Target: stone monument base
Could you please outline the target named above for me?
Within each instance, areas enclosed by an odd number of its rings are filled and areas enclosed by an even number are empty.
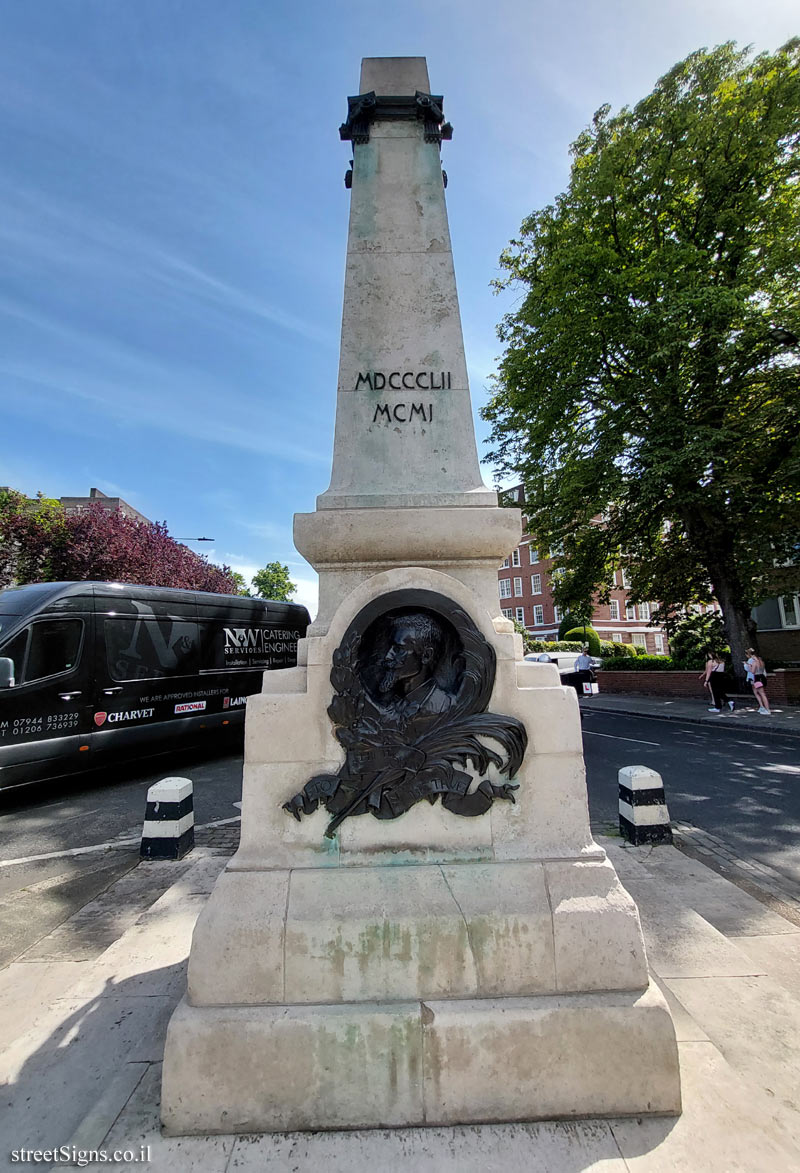
[[[246,871],[230,869],[223,874],[196,927],[186,997],[170,1023],[164,1066],[162,1112],[166,1131],[179,1134],[407,1126],[588,1116],[678,1113],[681,1105],[673,1020],[659,991],[649,983],[637,912],[609,862],[597,853],[581,860],[490,862]]]
[[[166,1133],[176,1135],[392,1127],[649,1114],[677,1115],[681,1108],[674,1027],[661,993],[652,985],[643,992],[626,992],[417,1002],[241,1007],[193,1007],[182,1001],[171,1021],[164,1068],[162,1118]]]

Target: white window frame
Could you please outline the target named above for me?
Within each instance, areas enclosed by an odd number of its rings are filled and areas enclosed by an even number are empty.
[[[617,643],[624,643],[622,632],[620,631],[615,631],[611,633],[611,638],[612,642]]]
[[[509,557],[506,557],[501,564],[501,569],[505,569],[509,568]]]
[[[620,617],[619,605],[619,601],[615,599],[611,599],[609,602],[610,618],[618,621]]]
[[[633,604],[626,604],[625,610],[626,612],[625,617],[626,621],[635,621],[636,618],[635,607]]]
[[[778,602],[782,628],[789,629],[797,628],[800,624],[800,595],[791,595],[787,596],[779,596]],[[791,598],[793,602],[795,622],[791,622],[787,621],[786,609],[784,601],[785,598]]]
[[[650,617],[650,603],[640,603],[638,607],[639,617],[640,621],[649,621]]]
[[[515,597],[521,597],[523,593],[522,586],[522,577],[514,577],[513,582],[513,593]]]
[[[513,567],[519,567],[521,563],[520,558],[520,552],[518,548],[512,552],[511,559],[511,563]]]
[[[511,597],[511,579],[509,578],[499,579],[499,595],[501,599]]]
[[[539,562],[539,556],[538,549],[529,544],[529,564],[535,564]]]
[[[531,574],[531,593],[534,595],[538,595],[542,593],[542,585],[541,574]]]
[[[543,605],[537,603],[533,608],[533,612],[534,626],[544,626],[544,612]]]
[[[654,635],[655,650],[656,654],[664,654],[664,637],[662,633],[656,632]]]
[[[621,574],[622,585],[624,589],[630,589],[630,579],[627,570],[622,569]]]
[[[502,608],[501,611],[503,616],[509,619],[513,619],[513,609],[509,608]]]
[[[558,605],[554,605],[554,623],[560,623],[562,616],[560,607]]]
[[[643,647],[646,649],[647,645],[646,636],[644,632],[632,632],[632,641],[635,646]]]
[[[524,607],[516,607],[516,612],[515,617],[517,622],[524,626]]]

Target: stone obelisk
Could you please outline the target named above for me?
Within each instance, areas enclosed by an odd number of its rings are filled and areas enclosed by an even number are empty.
[[[191,951],[187,994],[169,1023],[161,1112],[172,1133],[285,1131],[674,1112],[681,1110],[677,1050],[670,1012],[649,978],[637,910],[589,829],[577,699],[552,665],[526,663],[512,624],[499,613],[496,567],[520,539],[520,512],[502,508],[480,480],[440,163],[441,144],[451,133],[422,58],[364,59],[359,94],[350,98],[341,137],[352,144],[351,205],[332,479],[314,513],[295,516],[295,544],[320,573],[320,610],[299,650],[298,667],[265,674],[263,692],[248,701],[241,843],[198,920]]]

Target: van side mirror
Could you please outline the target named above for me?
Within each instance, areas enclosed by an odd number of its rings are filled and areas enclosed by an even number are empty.
[[[6,689],[15,687],[15,667],[14,662],[11,658],[5,657],[0,657],[0,689]]]

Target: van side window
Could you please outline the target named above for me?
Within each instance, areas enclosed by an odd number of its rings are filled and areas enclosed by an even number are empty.
[[[84,624],[78,619],[54,619],[35,623],[31,627],[31,634],[24,674],[24,678],[16,683],[28,683],[60,674],[77,666]]]
[[[181,618],[148,618],[117,617],[104,619],[104,630],[108,672],[112,680],[121,681],[195,675],[199,670],[197,651],[197,626],[195,622]]]

